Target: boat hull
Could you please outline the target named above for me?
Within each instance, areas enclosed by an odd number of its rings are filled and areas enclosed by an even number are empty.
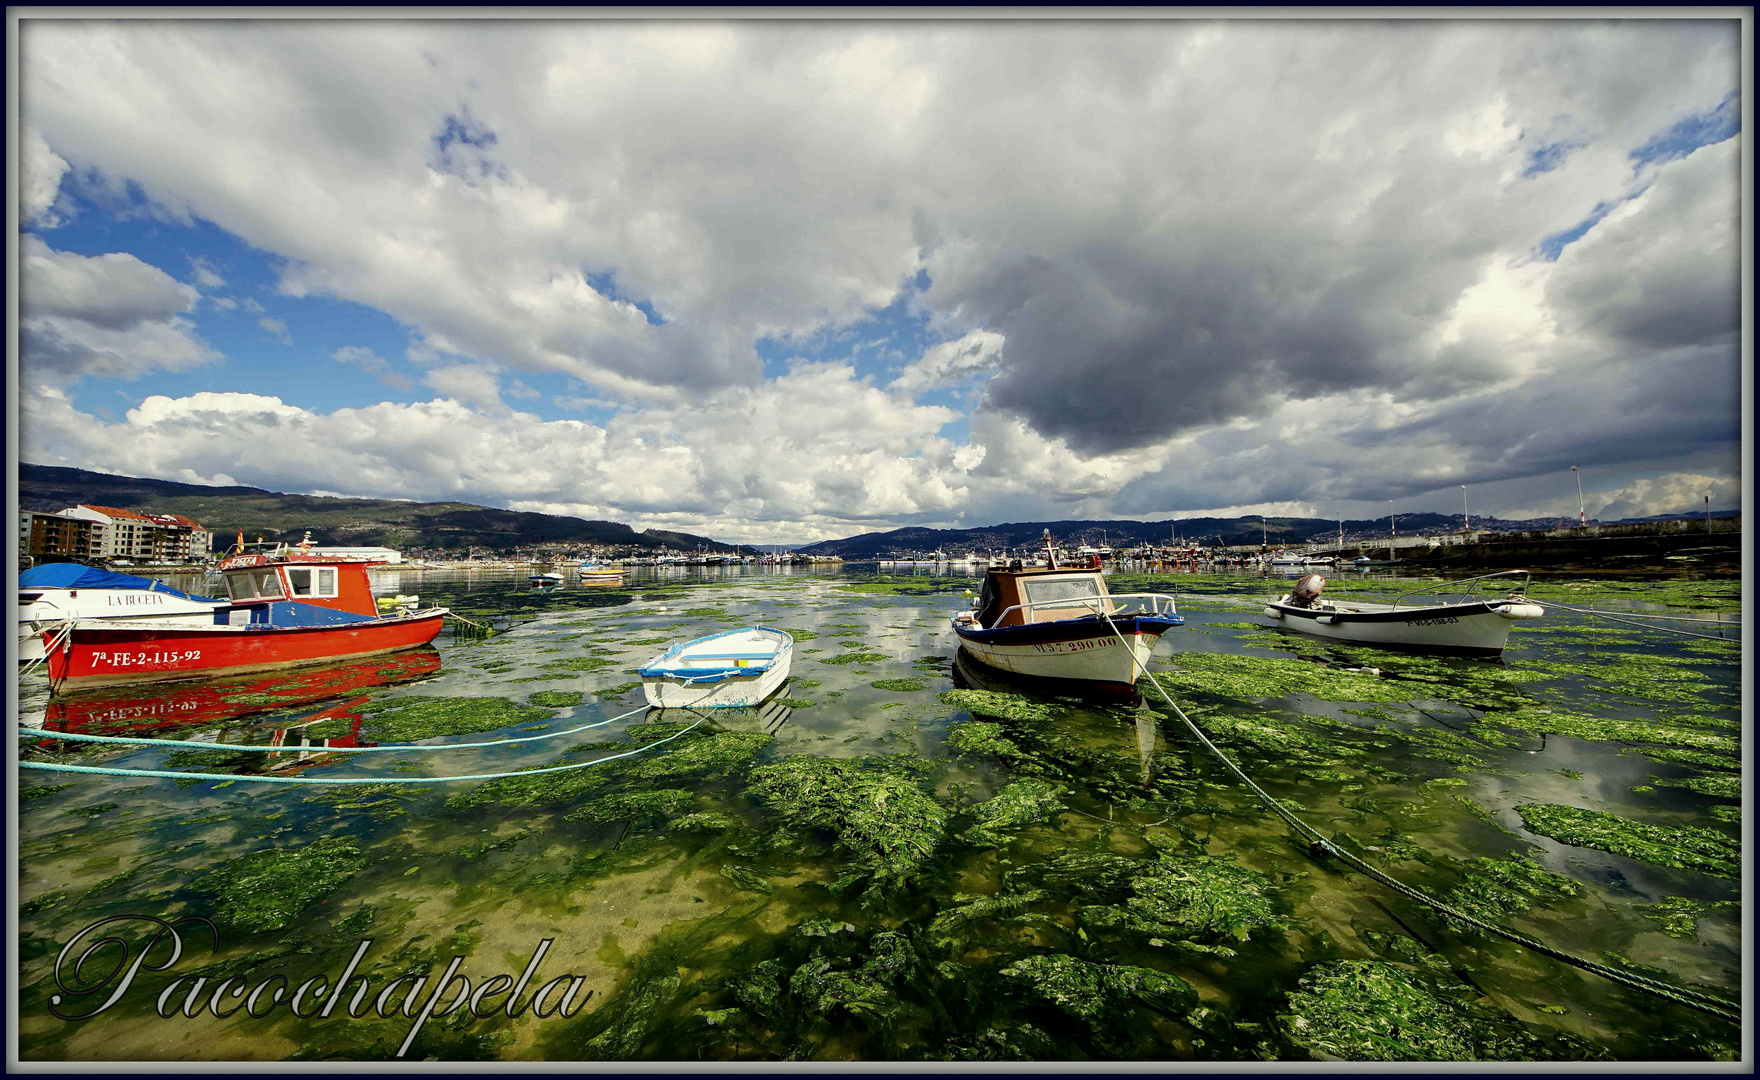
[[[1184,622],[1176,616],[1135,616],[1106,621],[1086,618],[994,628],[986,630],[968,628],[955,619],[954,628],[963,649],[979,662],[1001,671],[1036,679],[1047,679],[1094,685],[1095,689],[1129,691],[1146,669],[1149,658],[1162,633]]]
[[[1341,641],[1387,647],[1403,647],[1465,655],[1497,656],[1505,649],[1512,625],[1520,619],[1539,617],[1543,610],[1537,605],[1515,601],[1492,601],[1379,611],[1374,605],[1339,605],[1333,608],[1300,608],[1278,600],[1266,605],[1265,614],[1287,629]]]
[[[133,627],[75,626],[64,645],[48,654],[50,684],[60,691],[128,683],[164,682],[260,672],[401,651],[430,643],[441,631],[446,611],[329,625],[288,627],[238,626],[179,627]]]

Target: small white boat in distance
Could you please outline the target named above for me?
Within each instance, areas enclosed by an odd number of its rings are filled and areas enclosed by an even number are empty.
[[[639,669],[647,704],[658,708],[754,707],[773,694],[786,682],[792,660],[793,638],[784,632],[759,625],[715,634],[672,646]]]
[[[564,581],[564,575],[556,572],[532,573],[528,580],[533,586],[561,585]]]
[[[1502,653],[1515,620],[1541,617],[1545,609],[1524,597],[1531,573],[1518,569],[1420,588],[1396,597],[1392,604],[1320,600],[1325,578],[1313,573],[1299,580],[1292,592],[1266,605],[1264,614],[1286,628],[1333,639],[1380,646],[1404,647],[1467,655],[1496,656]],[[1522,588],[1502,598],[1476,599],[1477,582],[1513,576],[1523,577]],[[1468,585],[1458,600],[1441,603],[1407,604],[1408,598]]]

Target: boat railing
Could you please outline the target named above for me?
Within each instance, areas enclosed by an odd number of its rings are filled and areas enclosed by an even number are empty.
[[[1096,615],[1111,617],[1160,614],[1177,614],[1176,601],[1172,595],[1141,593],[1137,594],[1115,594],[1068,597],[1018,604],[1002,610],[992,623],[992,627],[1001,625],[1010,613],[1021,611],[1025,622],[1031,623],[1033,614],[1039,609],[1059,610],[1077,607],[1089,609]],[[1120,601],[1132,602],[1121,606]]]
[[[1436,584],[1406,591],[1395,598],[1391,606],[1397,610],[1406,598],[1435,592],[1446,589],[1451,591],[1462,585],[1475,586],[1464,590],[1458,603],[1470,603],[1475,597],[1479,589],[1474,583],[1505,577],[1521,577],[1524,583],[1519,590],[1514,590],[1514,594],[1525,594],[1531,582],[1531,570],[1509,570]]]

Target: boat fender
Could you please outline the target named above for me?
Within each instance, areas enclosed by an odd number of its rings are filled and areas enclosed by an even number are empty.
[[[1513,620],[1535,618],[1541,617],[1544,613],[1544,608],[1539,605],[1530,603],[1508,603],[1494,609],[1498,614],[1507,619]]]
[[[1322,615],[1315,618],[1316,623],[1331,625],[1335,621],[1335,617],[1330,615]]]
[[[1267,605],[1264,609],[1263,613],[1270,618],[1279,619],[1284,618],[1284,612],[1273,605]]]

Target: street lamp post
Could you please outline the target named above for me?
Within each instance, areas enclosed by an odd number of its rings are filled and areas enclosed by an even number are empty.
[[[1466,485],[1462,484],[1460,487],[1463,493],[1463,535],[1470,535],[1470,518],[1468,514],[1467,504]]]
[[[1580,527],[1586,527],[1586,515],[1584,507],[1584,501],[1579,470],[1577,466],[1572,465],[1571,470],[1576,479],[1579,492],[1579,515]]]
[[[1395,517],[1393,511],[1393,500],[1389,499],[1390,515],[1390,534],[1393,541],[1397,541],[1397,530]]]

